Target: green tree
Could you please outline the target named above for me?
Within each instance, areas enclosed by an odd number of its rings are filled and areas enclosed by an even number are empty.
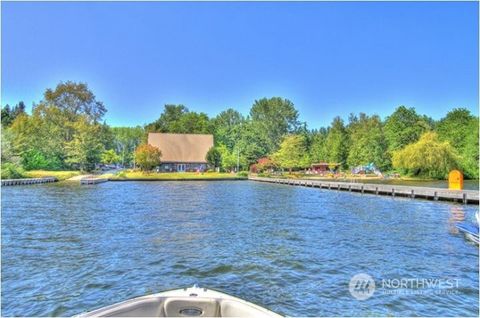
[[[15,118],[11,124],[11,130],[14,136],[14,150],[22,159],[22,165],[27,169],[55,169],[70,168],[70,164],[76,166],[90,169],[95,156],[91,154],[96,152],[96,146],[90,151],[81,147],[87,133],[92,132],[96,136],[90,136],[89,140],[99,140],[105,147],[110,147],[112,139],[109,126],[104,123],[103,125],[98,124],[106,111],[102,103],[96,100],[95,96],[88,88],[86,84],[70,82],[61,83],[54,89],[47,89],[44,94],[44,99],[33,107],[31,117],[25,113],[25,105],[21,102],[11,111]]]
[[[206,155],[205,159],[209,164],[215,168],[220,167],[222,160],[221,156],[221,152],[215,147],[211,147],[213,148],[210,148]]]
[[[184,105],[165,105],[164,110],[159,119],[151,123],[146,126],[146,131],[149,132],[174,133],[185,133],[208,134],[213,132],[213,127],[211,121],[205,113],[190,112]]]
[[[159,148],[153,146],[148,144],[144,144],[137,147],[135,151],[135,159],[136,163],[142,171],[150,171],[156,166],[160,165],[161,159],[162,154]]]
[[[96,100],[96,98],[92,91],[89,90],[86,83],[78,83],[70,81],[66,82],[60,82],[55,89],[47,89],[44,94],[44,103],[56,106],[63,111],[70,121],[74,121],[77,119],[77,115],[85,115],[90,122],[100,122],[107,110],[106,109],[102,102]]]
[[[22,159],[22,164],[23,168],[27,170],[42,169],[53,169],[57,168],[56,166],[52,166],[51,162],[47,159],[43,153],[38,150],[34,149],[29,149],[24,155]]]
[[[294,168],[304,168],[308,166],[310,162],[308,155],[306,141],[305,136],[301,135],[289,135],[284,138],[281,144],[279,150],[272,155],[273,162],[282,168],[287,169],[291,172]]]
[[[382,122],[378,115],[374,115],[370,117],[363,113],[360,113],[359,117],[352,115],[350,117],[350,121],[347,130],[349,134],[349,151],[347,159],[348,166],[351,167],[373,163],[379,168],[383,170],[389,168],[389,159],[387,155],[387,146],[383,131]]]
[[[11,105],[7,104],[5,106],[1,108],[1,121],[2,127],[6,127],[10,125],[13,120],[11,117],[11,111],[10,106]]]
[[[2,124],[1,129],[1,162],[4,163],[8,162],[13,163],[18,165],[20,163],[20,159],[18,155],[16,153],[14,147],[14,135],[9,128],[5,128]]]
[[[389,152],[392,152],[396,150],[401,149],[407,145],[418,141],[421,135],[425,132],[431,129],[425,118],[417,114],[414,108],[408,108],[404,106],[401,106],[396,109],[394,113],[388,117],[385,122],[384,131],[386,141]]]
[[[467,177],[474,178],[478,178],[479,173],[478,170],[478,118],[473,116],[467,109],[461,108],[451,110],[443,119],[438,122],[436,129],[440,140],[447,141],[454,147],[461,157],[460,161],[462,169]]]
[[[12,108],[8,105],[8,104],[1,108],[1,123],[3,127],[6,127],[10,125],[15,119],[15,118],[21,114],[25,114],[26,107],[23,101],[20,101],[19,103]]]
[[[9,130],[14,137],[12,139],[12,147],[14,152],[21,156],[25,152],[26,152],[31,144],[31,138],[35,138],[38,134],[34,134],[34,127],[32,127],[32,122],[27,114],[22,114],[24,115],[19,116],[13,121]]]
[[[179,123],[182,116],[189,112],[188,108],[183,105],[176,105],[168,104],[164,106],[164,110],[160,116],[157,120],[151,123],[146,126],[146,131],[149,132],[172,133],[180,131]]]
[[[472,116],[469,110],[462,108],[456,108],[446,114],[448,115],[441,119],[437,125],[436,130],[440,139],[443,140],[449,141],[451,145],[458,149],[463,149],[465,145],[465,140],[469,133],[471,133],[470,128],[470,123],[476,118]]]
[[[325,142],[325,146],[326,158],[328,162],[335,163],[341,163],[345,168],[348,152],[348,139],[347,132],[343,120],[339,117],[335,117],[328,132]]]
[[[66,162],[72,164],[77,165],[83,171],[90,171],[95,168],[95,164],[99,163],[101,159],[101,155],[104,150],[100,134],[101,130],[101,125],[95,124],[89,124],[88,119],[84,117],[82,117],[74,123],[75,133],[73,139],[65,145],[67,156]]]
[[[139,126],[135,127],[115,127],[111,128],[113,136],[113,142],[116,152],[120,157],[120,163],[124,166],[133,163],[134,153],[135,149],[144,141],[145,133],[144,129]]]
[[[450,170],[459,167],[458,160],[459,159],[453,147],[447,142],[443,142],[438,139],[438,135],[434,132],[427,132],[422,135],[418,142],[408,145],[404,148],[393,153],[392,161],[393,167],[400,170],[405,173],[416,176],[444,179]]]
[[[237,161],[237,154],[229,150],[225,145],[222,144],[216,147],[219,152],[220,152],[221,160],[221,167],[226,170],[228,171],[232,171],[236,169]]]
[[[236,143],[232,152],[236,154],[238,153],[240,157],[240,162],[243,169],[247,168],[252,164],[256,162],[258,158],[265,157],[268,153],[268,143],[267,136],[258,133],[258,127],[259,123],[250,121],[248,121],[241,125],[240,140]]]
[[[22,165],[27,169],[50,169],[55,170],[64,167],[64,159],[66,158],[65,145],[65,139],[67,135],[73,134],[74,130],[72,123],[67,121],[61,110],[54,106],[48,106],[44,104],[39,104],[33,111],[31,116],[24,113],[18,115],[12,123],[10,128],[15,137],[14,140],[14,147],[16,152],[22,159]]]
[[[461,165],[465,175],[470,178],[479,179],[479,121],[478,117],[469,123],[469,127],[470,133],[466,137],[464,147],[461,151],[461,155],[462,157],[461,161]]]
[[[317,131],[313,131],[312,134],[310,148],[310,155],[312,162],[323,162],[327,161],[326,141],[328,133],[326,128],[322,128],[321,129]]]
[[[230,108],[225,111],[223,111],[219,114],[213,119],[214,133],[214,137],[216,145],[224,144],[231,152],[235,146],[235,144],[239,141],[242,127],[241,127],[245,122],[245,118],[237,111]]]
[[[116,150],[110,149],[105,151],[104,151],[101,156],[101,162],[104,164],[115,164],[119,162],[120,160],[120,156],[117,155],[115,151]]]
[[[266,152],[271,153],[277,150],[279,145],[281,142],[284,135],[290,133],[295,133],[300,126],[300,123],[298,119],[298,112],[291,101],[278,97],[274,97],[269,99],[265,98],[255,101],[250,111],[250,117],[253,123],[253,127],[255,131],[266,143]]]

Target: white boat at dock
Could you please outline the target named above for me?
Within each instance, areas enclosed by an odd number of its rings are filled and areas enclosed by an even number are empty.
[[[194,287],[167,291],[132,299],[105,307],[79,315],[79,317],[283,317],[267,309],[241,299],[216,291],[204,288]]]

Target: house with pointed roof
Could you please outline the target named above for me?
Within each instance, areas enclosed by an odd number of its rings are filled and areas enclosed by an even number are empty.
[[[214,145],[213,135],[209,134],[184,134],[162,133],[148,133],[148,144],[159,148],[162,154],[161,159],[161,163],[159,170],[163,172],[169,172],[204,171],[208,168],[208,164],[206,160],[206,154]]]

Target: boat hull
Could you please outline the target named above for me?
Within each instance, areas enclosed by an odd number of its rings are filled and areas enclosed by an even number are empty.
[[[188,288],[173,290],[151,295],[136,298],[112,305],[79,315],[79,317],[283,317],[273,312],[254,304],[232,296],[216,291],[203,288],[193,287]]]
[[[460,223],[455,226],[459,229],[458,230],[464,233],[464,234],[466,238],[476,243],[477,244],[479,244],[479,227],[475,225],[466,223]]]

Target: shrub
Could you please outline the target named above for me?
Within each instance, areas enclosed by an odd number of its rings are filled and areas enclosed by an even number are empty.
[[[248,177],[248,172],[246,171],[241,171],[237,173],[237,176],[242,177]]]
[[[23,168],[12,163],[3,163],[1,167],[1,179],[12,179],[23,178],[24,176],[24,172]]]
[[[126,178],[126,172],[123,170],[116,175],[121,178]]]
[[[22,155],[22,166],[27,170],[58,170],[62,168],[61,161],[56,157],[47,158],[44,154],[36,150],[29,150]]]

